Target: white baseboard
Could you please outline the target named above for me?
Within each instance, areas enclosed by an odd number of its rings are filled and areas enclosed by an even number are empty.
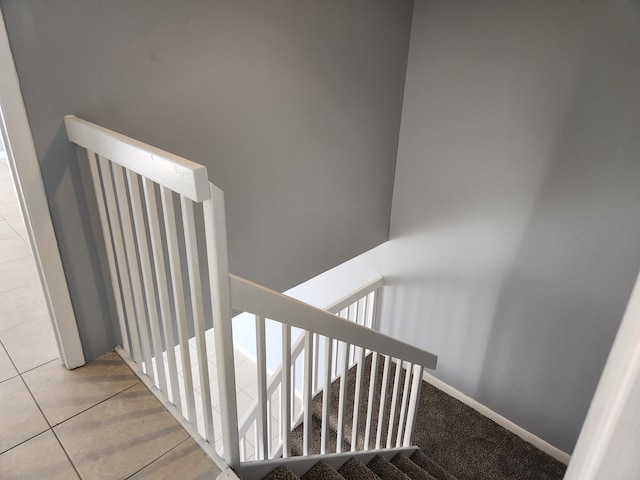
[[[571,456],[567,453],[561,450],[521,427],[477,401],[466,395],[428,372],[424,372],[423,376],[423,380],[439,389],[477,411],[481,414],[495,422],[499,425],[511,432],[545,453],[566,465],[570,462]]]

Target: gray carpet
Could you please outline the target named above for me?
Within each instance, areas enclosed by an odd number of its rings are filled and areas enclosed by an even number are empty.
[[[413,442],[429,457],[459,480],[561,480],[567,467],[466,405],[423,381],[422,391]]]
[[[398,455],[390,462],[381,457],[375,457],[366,467],[359,462],[352,462],[339,477],[328,474],[306,478],[343,478],[358,480],[369,480],[371,471],[382,479],[451,480],[561,480],[567,467],[464,404],[423,381],[413,442],[421,449],[410,458]],[[347,427],[343,444],[346,451],[351,441],[356,370],[352,368],[347,375],[347,406],[345,413]],[[338,403],[340,380],[333,382],[330,392],[331,414],[329,421],[331,434],[329,451],[335,451]],[[322,393],[313,400],[313,452],[319,452]],[[303,426],[299,426],[292,434],[292,454],[301,454]],[[380,364],[374,394],[374,417],[376,419],[382,383],[382,364]],[[368,387],[361,393],[360,426],[364,427]],[[371,365],[370,355],[365,364],[364,373],[368,383]],[[364,442],[364,428],[360,428],[358,442],[359,450]],[[391,391],[395,368],[392,368],[389,382]],[[388,425],[384,424],[382,438],[386,439]],[[387,411],[392,400],[388,397],[385,402]],[[371,434],[371,440],[375,441],[375,429]]]

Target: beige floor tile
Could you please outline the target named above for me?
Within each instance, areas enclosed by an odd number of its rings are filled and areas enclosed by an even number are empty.
[[[6,239],[4,238],[14,237],[17,235],[16,231],[12,228],[8,222],[4,220],[0,220],[0,239]]]
[[[123,479],[135,473],[170,450],[186,438],[187,434],[148,390],[143,384],[138,384],[55,427],[54,430],[63,446],[82,477],[98,480],[103,479]]]
[[[21,213],[17,201],[13,201],[0,203],[0,215],[5,219],[20,217]]]
[[[43,433],[20,445],[0,455],[0,479],[33,479],[64,480],[79,479],[76,473],[52,431],[48,430]]]
[[[0,383],[0,453],[9,449],[48,429],[48,425],[24,383],[19,376]]]
[[[2,345],[0,345],[0,382],[2,382],[17,375],[19,375]]]
[[[39,285],[39,279],[32,255],[20,258],[0,264],[0,292],[4,292],[33,283]]]
[[[0,240],[0,263],[2,263],[24,257],[27,257],[32,255],[30,247],[19,235],[14,237],[11,237]]]
[[[4,174],[5,168],[0,171],[0,203],[15,202],[17,197],[16,196],[10,178],[7,178],[8,172]]]
[[[175,448],[164,455],[131,477],[130,480],[171,480],[175,479],[188,480],[208,480],[213,479],[221,472],[214,463],[209,459],[195,442],[195,441],[189,438]]]
[[[40,283],[32,283],[6,292],[0,293],[0,325],[0,332],[7,329],[47,315],[48,313],[44,299]]]
[[[49,362],[58,358],[59,354],[50,321],[48,317],[42,317],[0,332],[0,340],[3,344],[18,371],[22,373]]]
[[[10,173],[8,168],[4,168],[0,162],[0,203],[17,202],[17,196]]]
[[[253,383],[257,383],[257,365],[250,361],[246,361],[236,366],[235,370],[236,374],[236,384],[241,390]]]
[[[119,393],[137,383],[138,379],[117,354],[113,352],[105,355],[85,366],[71,371],[66,370],[58,361],[49,362],[22,375],[25,381],[50,424],[56,425]]]
[[[29,245],[29,242],[25,225],[22,217],[15,217],[13,218],[9,218],[5,220],[13,230]]]

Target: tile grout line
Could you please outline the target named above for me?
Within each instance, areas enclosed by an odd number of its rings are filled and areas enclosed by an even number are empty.
[[[44,366],[50,363],[56,362],[56,361],[60,362],[60,361],[59,357],[56,358],[51,360],[45,361],[45,362],[41,364],[28,369],[23,372],[19,372],[16,366],[16,370],[17,370],[19,375],[21,376],[32,371],[36,369]],[[1,331],[0,334],[6,331],[10,330],[11,329],[8,329]],[[21,324],[17,326],[20,326],[25,324]],[[29,322],[24,322],[27,323]],[[15,327],[10,327],[13,328]]]
[[[46,315],[40,315],[35,317],[31,319],[4,329],[0,330],[0,336],[4,333],[9,331],[15,328],[23,326],[27,324],[28,323],[46,318],[49,318],[48,314],[44,314]],[[37,366],[29,369],[30,370],[34,369],[32,368],[37,368]],[[51,361],[47,361],[44,363],[48,363]],[[43,365],[41,364],[42,365],[37,365],[39,366]],[[2,294],[1,292],[0,295]]]
[[[1,383],[21,375],[13,360],[10,355],[8,351],[4,345],[1,339],[0,340],[0,345],[4,351],[15,370],[16,371],[16,375],[15,376],[5,380],[2,382],[0,382]]]
[[[34,395],[23,377],[23,374],[19,374],[24,384],[39,410],[45,421],[49,426],[48,430],[46,430],[31,438],[21,443],[25,443],[39,435],[41,435],[47,431],[51,432],[74,470],[80,479],[82,480],[82,477],[76,467],[53,428],[53,427],[49,421]],[[45,365],[49,363],[60,359],[56,359],[39,366]]]
[[[165,455],[166,455],[174,450],[184,443],[191,439],[192,438],[188,435],[185,439],[179,442],[171,448],[159,456],[130,475],[125,478],[129,479],[143,470],[158,460]]]
[[[51,431],[59,444],[72,467],[80,479],[81,480],[83,480],[83,478],[64,446],[60,440],[56,432],[51,427]]]
[[[18,374],[15,378],[19,377],[23,385],[24,385],[39,411],[46,423],[48,428],[20,442],[1,453],[4,454],[10,451],[40,435],[44,433],[49,430],[53,430],[49,422],[37,401],[36,400],[21,374]]]
[[[134,384],[127,387],[120,391],[115,393],[93,405],[81,411],[76,413],[51,427],[53,429],[80,415],[107,401],[124,392],[132,388],[141,383],[139,379]]]

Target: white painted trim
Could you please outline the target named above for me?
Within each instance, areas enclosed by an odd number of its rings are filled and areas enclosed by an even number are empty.
[[[370,293],[382,287],[384,282],[384,276],[378,276],[378,277],[340,299],[328,306],[324,308],[327,311],[334,314],[338,314],[342,310],[348,307]]]
[[[227,468],[216,477],[216,480],[240,480],[240,479],[231,468]]]
[[[482,404],[429,373],[425,371],[423,374],[423,380],[463,403],[524,440],[545,453],[566,465],[571,459],[570,455],[523,428]]]
[[[9,165],[16,189],[21,210],[37,267],[62,363],[68,370],[86,364],[56,238],[54,232],[43,182],[17,75],[3,18],[0,12],[0,99],[0,113],[2,117],[2,133]]]
[[[349,321],[327,312],[232,274],[230,275],[232,307],[236,309],[259,315],[331,338],[335,338],[352,345],[366,348],[373,351],[405,360],[428,368],[435,369],[437,362],[437,356],[413,346]]]
[[[565,480],[595,480],[606,478],[625,480],[635,480],[640,478],[640,463],[638,456],[640,441],[640,368],[640,275],[637,280],[620,327],[617,334],[575,448],[573,457],[565,476]]]
[[[209,199],[211,195],[206,167],[108,129],[68,114],[64,119],[69,140],[121,166],[170,189],[194,201],[199,202]]]

